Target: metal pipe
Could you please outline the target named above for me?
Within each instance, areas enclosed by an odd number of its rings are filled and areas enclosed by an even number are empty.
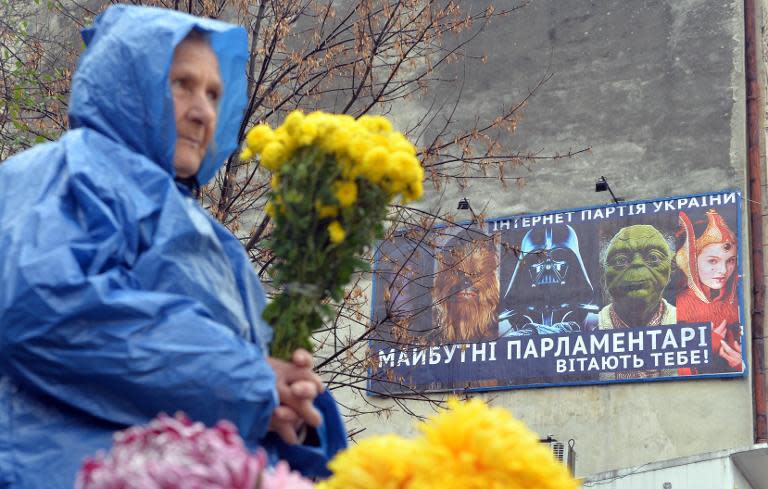
[[[758,50],[755,0],[744,0],[745,28],[745,59],[747,110],[747,152],[748,204],[750,232],[750,245],[752,296],[751,321],[752,363],[751,361],[753,412],[753,434],[755,443],[763,443],[768,441],[768,424],[764,366],[764,303],[765,277],[763,261],[762,174],[760,152],[760,99],[757,57]]]

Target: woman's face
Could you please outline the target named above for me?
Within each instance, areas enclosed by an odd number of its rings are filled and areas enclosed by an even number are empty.
[[[218,103],[223,91],[217,58],[205,39],[187,38],[176,47],[169,75],[174,105],[177,136],[174,158],[176,173],[179,177],[191,177],[197,173],[216,129]]]
[[[718,290],[724,287],[726,283],[733,273],[736,265],[736,247],[730,243],[713,243],[704,247],[698,255],[697,262],[700,280],[703,284],[712,289]]]

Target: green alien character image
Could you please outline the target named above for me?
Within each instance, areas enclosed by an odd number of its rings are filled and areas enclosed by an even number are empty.
[[[676,323],[676,309],[661,296],[670,281],[673,253],[664,237],[655,227],[648,225],[634,225],[620,229],[609,243],[603,266],[605,285],[613,302],[602,308],[599,314],[598,325],[599,329],[615,329]]]

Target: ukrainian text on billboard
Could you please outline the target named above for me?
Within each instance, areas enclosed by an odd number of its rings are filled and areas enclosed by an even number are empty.
[[[498,389],[573,384],[742,376],[745,370],[740,254],[741,230],[739,192],[724,192],[639,202],[624,202],[609,206],[494,219],[459,226],[439,227],[426,231],[406,230],[380,245],[374,276],[374,336],[370,344],[371,393],[398,394],[413,392]]]

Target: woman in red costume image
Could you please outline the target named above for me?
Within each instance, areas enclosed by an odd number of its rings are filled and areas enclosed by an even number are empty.
[[[710,323],[712,327],[712,354],[709,372],[739,372],[743,370],[741,347],[741,331],[737,298],[737,239],[722,217],[713,208],[706,212],[707,226],[703,233],[696,239],[692,222],[684,212],[679,212],[679,221],[685,235],[685,242],[677,252],[675,257],[678,268],[684,273],[687,279],[687,286],[676,297],[677,319],[679,323]],[[700,373],[696,369],[680,368],[679,375],[685,375]]]

